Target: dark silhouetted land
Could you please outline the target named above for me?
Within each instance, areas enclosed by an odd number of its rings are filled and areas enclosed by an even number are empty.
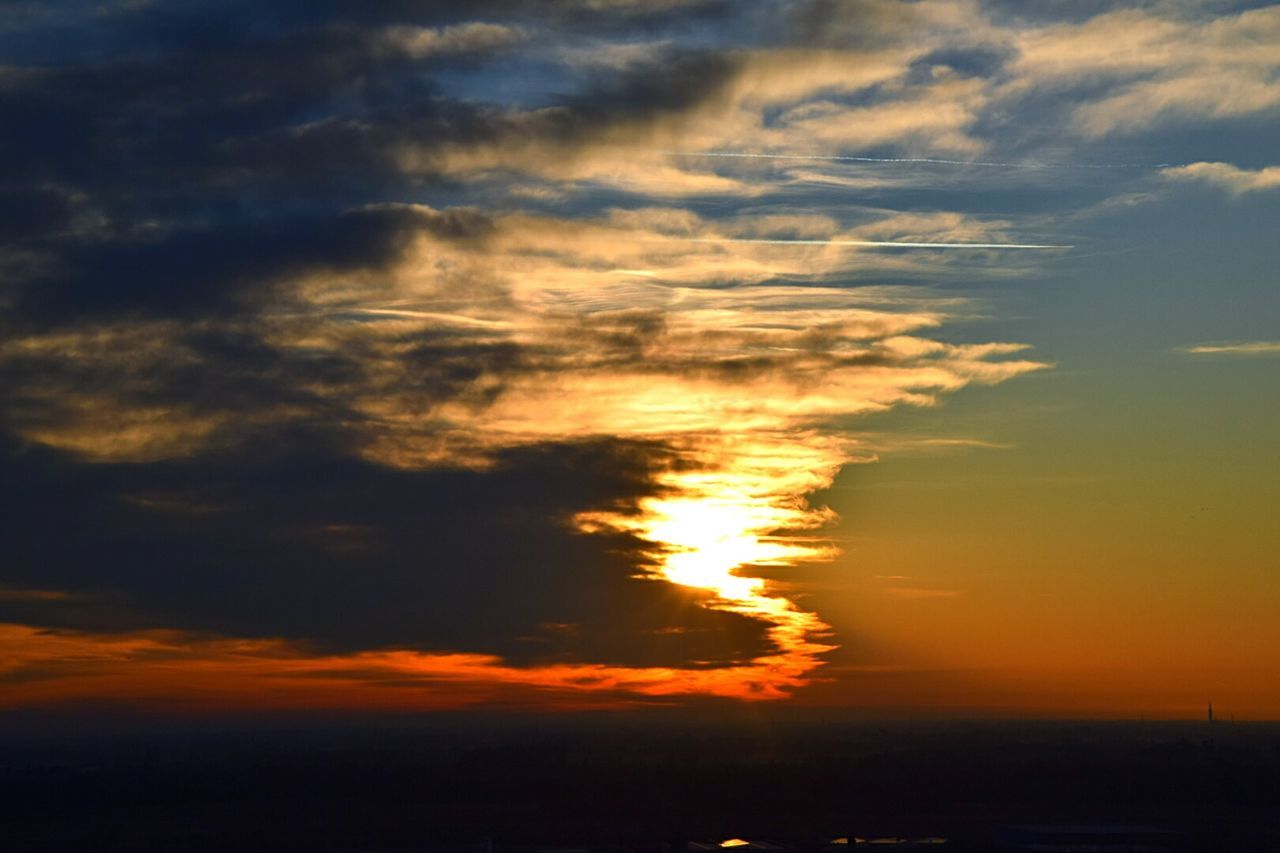
[[[834,839],[948,839],[944,849],[1280,850],[1280,725],[1186,723],[700,723],[660,727],[629,719],[576,717],[520,722],[452,720],[378,727],[266,725],[229,730],[129,731],[92,736],[11,730],[0,744],[0,814],[8,850],[86,850],[686,850],[732,838],[769,842],[783,849],[822,850]]]

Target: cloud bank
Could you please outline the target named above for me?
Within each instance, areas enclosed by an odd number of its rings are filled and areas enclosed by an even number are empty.
[[[904,406],[931,407],[965,387],[996,385],[1048,367],[1019,340],[993,340],[966,326],[991,308],[964,288],[1021,279],[1075,245],[1064,216],[983,201],[994,187],[1035,191],[1063,180],[1057,168],[1118,161],[1062,155],[1060,140],[1124,139],[1187,123],[1276,116],[1275,6],[1220,15],[1163,3],[1080,18],[1022,17],[980,2],[565,2],[216,4],[156,1],[148,4],[17,3],[0,31],[0,380],[3,669],[16,706],[112,696],[139,704],[187,701],[198,688],[169,665],[184,660],[236,705],[266,691],[288,706],[330,701],[382,707],[653,702],[700,695],[778,700],[806,687],[840,641],[786,569],[831,561],[830,511],[809,502],[844,466],[873,458],[859,435],[866,417]],[[1271,185],[1272,174],[1201,162],[1163,173],[1249,191]],[[902,599],[959,594],[902,587]]]

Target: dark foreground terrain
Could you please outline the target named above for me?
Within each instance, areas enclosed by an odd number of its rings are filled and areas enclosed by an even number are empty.
[[[132,731],[88,736],[7,728],[0,738],[0,820],[6,850],[272,850],[641,851],[719,849],[725,840],[740,849],[1129,850],[1245,851],[1280,850],[1280,726],[1258,724],[1202,723],[692,723],[673,728],[611,718],[512,723],[470,721],[374,727],[260,725],[239,730]]]

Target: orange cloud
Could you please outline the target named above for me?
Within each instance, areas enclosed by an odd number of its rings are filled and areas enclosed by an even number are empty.
[[[0,624],[0,678],[7,682],[0,709],[52,707],[88,703],[115,704],[143,709],[199,712],[244,709],[267,710],[307,709],[416,710],[444,709],[496,703],[555,708],[614,707],[631,702],[700,695],[750,700],[776,699],[806,682],[804,668],[784,655],[766,657],[745,666],[699,669],[619,667],[585,663],[516,668],[491,655],[386,650],[340,656],[318,655],[281,640],[207,637],[168,631],[109,634],[46,631],[24,625]]]

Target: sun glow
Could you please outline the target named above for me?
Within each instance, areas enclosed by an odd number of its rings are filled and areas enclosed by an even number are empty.
[[[736,673],[757,692],[775,696],[806,683],[805,676],[822,664],[820,655],[836,647],[823,641],[831,630],[816,614],[800,609],[779,584],[753,573],[767,567],[788,567],[804,562],[829,560],[838,552],[830,543],[804,534],[832,521],[831,511],[810,506],[804,495],[829,483],[841,466],[853,458],[848,444],[810,434],[769,436],[723,436],[686,451],[685,465],[657,476],[657,494],[640,500],[637,513],[581,513],[578,526],[588,533],[602,528],[628,532],[650,544],[646,577],[708,592],[709,608],[740,614],[764,622],[775,652],[752,661]]]

